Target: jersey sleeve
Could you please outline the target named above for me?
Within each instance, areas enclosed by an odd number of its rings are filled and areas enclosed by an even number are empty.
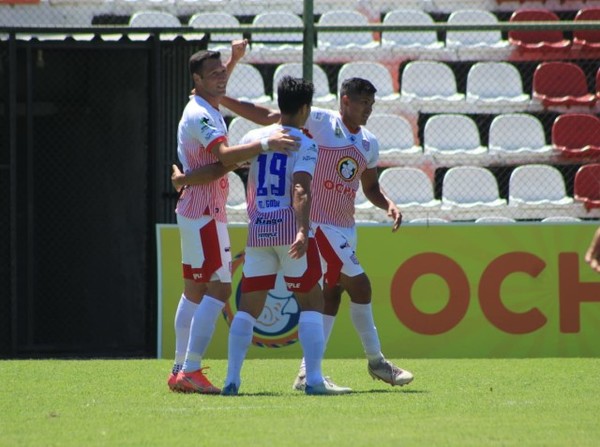
[[[318,136],[323,130],[327,128],[331,118],[330,112],[327,110],[313,107],[309,116],[305,124],[305,126],[309,133],[314,137]]]
[[[377,139],[372,133],[369,137],[369,142],[370,148],[369,153],[370,155],[367,164],[367,168],[371,169],[377,167],[378,162],[379,158],[379,144]]]
[[[316,143],[313,139],[307,138],[303,138],[301,147],[298,152],[296,161],[293,170],[294,173],[299,172],[305,172],[313,176],[315,169],[317,161],[318,152],[318,148]]]
[[[226,140],[227,138],[226,134],[220,129],[209,114],[198,113],[194,118],[190,129],[193,134],[208,151],[218,142]]]

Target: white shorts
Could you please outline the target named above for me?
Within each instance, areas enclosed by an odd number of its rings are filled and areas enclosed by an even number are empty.
[[[231,256],[230,241],[226,223],[216,221],[210,216],[203,216],[199,219],[190,219],[183,216],[177,215],[177,221],[180,233],[183,273],[184,278],[204,283],[217,280],[224,283],[231,283]]]
[[[355,226],[349,228],[332,226],[319,223],[316,227],[315,235],[324,266],[324,281],[327,286],[333,287],[339,282],[340,272],[351,278],[365,272],[360,263],[355,252],[357,243],[356,228]]]
[[[317,244],[314,238],[309,238],[307,254],[299,259],[291,259],[288,253],[290,246],[260,247],[246,247],[243,271],[242,286],[242,292],[251,292],[261,290],[272,290],[275,286],[277,273],[281,270],[285,280],[288,291],[309,292],[320,279],[322,273]]]

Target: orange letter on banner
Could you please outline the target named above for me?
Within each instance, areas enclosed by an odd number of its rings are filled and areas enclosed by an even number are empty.
[[[581,255],[577,253],[559,253],[559,292],[560,314],[560,329],[562,333],[576,333],[580,332],[580,306],[581,302],[600,302],[600,283],[583,283],[579,281],[579,259]]]
[[[469,305],[470,293],[468,280],[462,269],[455,261],[448,257],[437,253],[422,253],[411,258],[398,268],[391,282],[391,295],[392,305],[398,319],[410,329],[418,333],[429,335],[441,334],[450,330],[456,326],[466,314]],[[411,291],[413,285],[419,277],[426,274],[436,274],[445,280],[450,291],[448,303],[443,310],[435,314],[430,314],[422,312],[415,307],[412,300]]]
[[[500,291],[502,283],[511,273],[519,272],[526,273],[535,278],[545,267],[543,260],[529,253],[515,252],[502,255],[491,262],[482,274],[479,285],[479,297],[481,309],[488,320],[499,329],[510,334],[522,334],[532,332],[543,326],[548,319],[536,308],[523,313],[515,313],[506,308],[501,300]]]

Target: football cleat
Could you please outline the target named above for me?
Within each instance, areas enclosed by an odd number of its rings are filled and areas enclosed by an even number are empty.
[[[402,386],[411,382],[414,378],[412,373],[396,366],[388,360],[383,359],[375,363],[368,362],[368,371],[373,380],[377,379],[385,382],[393,386]]]
[[[177,377],[176,384],[179,391],[189,393],[212,394],[220,394],[221,390],[213,385],[204,374],[203,371],[208,368],[201,368],[200,370],[189,372],[179,372]]]
[[[338,395],[351,393],[352,389],[347,387],[343,387],[339,386],[332,382],[329,378],[325,378],[323,382],[317,385],[311,386],[307,384],[305,388],[305,394],[310,395]]]
[[[177,385],[177,374],[171,372],[168,378],[167,384],[170,390],[174,392],[179,391]]]
[[[306,385],[306,372],[305,368],[301,368],[299,371],[297,376],[293,383],[292,388],[294,390],[301,391],[305,391]]]
[[[239,388],[236,384],[232,383],[228,383],[230,384],[225,385],[221,391],[221,395],[226,396],[237,396]]]

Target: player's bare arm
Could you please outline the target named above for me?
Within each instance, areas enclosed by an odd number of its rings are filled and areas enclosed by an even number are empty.
[[[173,164],[172,167],[171,181],[173,186],[179,193],[183,187],[187,185],[197,185],[206,184],[216,180],[228,173],[230,171],[236,168],[236,165],[226,166],[219,162],[207,165],[206,165],[185,173],[182,172],[177,165]]]
[[[585,260],[590,266],[596,272],[600,273],[600,228],[598,228],[595,233],[593,237],[590,245],[587,251],[585,256]]]
[[[366,198],[377,207],[386,211],[388,216],[393,220],[392,228],[392,232],[396,232],[402,224],[402,214],[394,202],[385,195],[381,188],[378,180],[376,168],[371,168],[364,171],[361,177],[362,188]]]
[[[248,143],[235,146],[227,146],[225,142],[217,143],[212,150],[213,154],[226,166],[237,165],[246,161],[266,151],[271,151],[289,154],[290,152],[298,150],[301,140],[297,137],[289,135],[289,129],[283,129],[272,133],[268,138]]]
[[[244,57],[248,43],[247,39],[242,39],[238,40],[233,40],[231,46],[231,55],[229,60],[226,64],[227,75],[230,76],[238,61]]]
[[[310,189],[312,176],[305,172],[296,172],[293,176],[292,204],[294,209],[296,219],[297,231],[296,238],[288,253],[292,259],[298,259],[305,255],[308,247],[308,235],[310,224],[309,219],[309,215],[311,203],[311,193]]]
[[[242,117],[263,126],[273,124],[279,121],[281,116],[279,112],[250,102],[237,100],[237,99],[226,96],[221,98],[221,104]]]

